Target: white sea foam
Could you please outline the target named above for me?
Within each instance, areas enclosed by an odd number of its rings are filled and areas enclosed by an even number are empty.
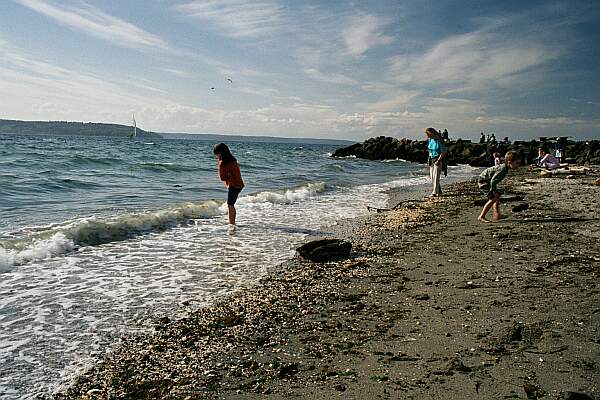
[[[26,236],[0,242],[0,272],[6,272],[11,266],[24,264],[33,261],[37,261],[67,253],[79,246],[88,245],[95,245],[128,239],[135,235],[166,228],[192,219],[213,217],[221,213],[219,209],[221,203],[214,201],[208,201],[200,203],[186,203],[167,209],[144,213],[128,214],[106,219],[94,217],[83,218],[61,224],[54,224],[50,226],[29,228],[30,234]]]
[[[411,163],[411,162],[404,159],[398,158],[394,159],[391,159],[381,160],[382,163]]]
[[[410,186],[423,185],[429,183],[429,178],[424,176],[416,176],[414,177],[407,177],[401,178],[387,182],[383,183],[382,186],[389,189],[405,187]]]
[[[358,158],[354,155],[344,156],[337,156],[333,157],[332,154],[333,153],[328,153],[328,156],[333,158],[335,159],[356,159]]]
[[[248,196],[241,197],[239,204],[256,203],[292,204],[293,203],[307,200],[324,192],[327,190],[327,185],[323,182],[318,182],[314,183],[309,183],[303,186],[297,188],[286,190],[282,192],[266,191],[261,192]]]
[[[46,227],[37,227],[29,228],[30,234],[23,237],[8,241],[0,242],[0,272],[6,272],[13,266],[44,259],[67,253],[79,246],[90,245],[96,245],[125,240],[137,235],[173,227],[183,222],[201,218],[210,218],[226,212],[227,208],[225,204],[215,201],[206,201],[201,203],[187,203],[163,210],[145,213],[127,214],[109,219],[92,217],[80,219],[62,224],[56,224]],[[288,204],[305,201],[326,191],[328,186],[322,182],[316,182],[292,189],[277,192],[273,191],[265,191],[250,195],[241,197],[238,204],[259,203]]]
[[[74,247],[73,241],[68,239],[63,232],[58,232],[47,239],[35,239],[27,246],[23,249],[19,250],[13,250],[0,247],[0,272],[8,272],[12,266],[26,263],[33,260],[41,260],[71,251]]]

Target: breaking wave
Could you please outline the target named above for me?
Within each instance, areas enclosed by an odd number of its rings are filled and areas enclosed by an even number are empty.
[[[110,218],[88,217],[50,226],[31,228],[24,232],[9,235],[13,238],[0,240],[0,272],[6,272],[12,267],[68,253],[79,247],[99,245],[129,239],[146,233],[164,230],[187,223],[192,223],[194,219],[211,218],[226,212],[225,204],[221,201],[209,200],[201,203],[187,203],[161,210],[149,212],[126,214]],[[328,186],[322,181],[283,191],[264,191],[241,197],[238,204],[242,206],[260,204],[289,204],[305,201],[326,191]]]
[[[240,199],[240,204],[259,203],[289,204],[307,200],[320,194],[325,192],[329,187],[323,182],[314,182],[316,183],[311,183],[295,188],[286,190],[281,192],[275,191],[264,191]]]
[[[98,245],[128,239],[135,236],[149,232],[166,229],[199,218],[209,218],[219,214],[221,203],[212,200],[201,203],[188,203],[179,205],[166,209],[152,212],[128,214],[111,218],[100,218],[96,217],[82,218],[62,224],[47,227],[37,228],[24,236],[0,241],[0,271],[6,271],[10,267],[67,253],[80,246]]]

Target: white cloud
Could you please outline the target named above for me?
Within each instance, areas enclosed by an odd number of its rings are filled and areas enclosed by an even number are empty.
[[[453,135],[455,129],[468,134],[475,134],[481,129],[505,132],[510,128],[525,130],[534,128],[557,127],[565,128],[583,124],[584,122],[564,117],[531,119],[487,116],[485,106],[475,101],[443,98],[425,98],[417,91],[401,91],[381,101],[363,105],[364,112],[346,112],[327,105],[285,100],[280,104],[230,110],[196,107],[177,103],[162,96],[148,96],[134,89],[138,87],[153,91],[155,84],[151,81],[142,80],[128,86],[113,77],[109,80],[90,74],[83,74],[36,59],[0,40],[0,57],[4,62],[0,69],[0,98],[7,99],[2,113],[18,119],[51,119],[129,123],[130,113],[134,111],[140,127],[161,132],[185,132],[196,133],[217,132],[299,137],[364,138],[375,135],[421,138],[424,126],[448,127]],[[422,105],[417,108],[412,104],[418,98]]]
[[[196,0],[175,7],[180,12],[190,17],[200,20],[216,27],[219,31],[223,35],[235,38],[241,38],[258,37],[266,35],[278,30],[281,26],[284,13],[282,6],[272,2],[263,1],[241,0]]]
[[[379,17],[374,15],[363,14],[363,15],[349,17],[346,23],[347,27],[342,31],[342,35],[347,48],[348,53],[353,56],[361,56],[373,47],[388,44],[392,42],[393,38],[382,33],[384,27],[392,22],[386,18]]]
[[[340,12],[334,12],[329,8],[322,6],[305,6],[296,14],[293,23],[286,24],[286,28],[290,34],[290,40],[286,42],[287,51],[296,61],[306,76],[316,81],[345,85],[357,85],[360,81],[353,75],[362,71],[362,67],[356,64],[360,61],[372,65],[380,63],[375,60],[369,60],[363,57],[371,48],[392,42],[393,38],[385,35],[382,30],[392,21],[387,18],[363,13],[352,10],[347,10]]]
[[[358,83],[353,79],[342,74],[332,73],[324,73],[315,68],[309,68],[304,70],[305,74],[315,80],[329,83],[347,85],[352,85]]]
[[[0,68],[0,97],[7,100],[3,105],[3,113],[24,119],[63,119],[93,121],[106,121],[107,116],[111,117],[110,121],[115,122],[119,121],[132,110],[150,103],[157,105],[165,104],[154,96],[143,95],[149,91],[163,93],[160,89],[155,88],[150,81],[131,79],[119,81],[110,81],[89,73],[85,74],[72,70],[54,65],[43,60],[39,60],[0,40],[0,59],[4,60]],[[142,94],[136,94],[136,87],[143,90]]]
[[[576,125],[588,125],[589,121],[565,116],[549,117],[536,117],[532,118],[508,116],[493,116],[489,117],[480,117],[476,120],[490,124],[497,124],[518,125],[539,128],[545,128],[558,126],[565,127],[570,127]]]
[[[485,114],[487,108],[479,101],[451,98],[430,98],[423,107],[427,112],[436,118],[451,119],[470,117],[471,118]]]
[[[21,4],[39,13],[51,18],[64,25],[87,34],[110,42],[118,46],[167,49],[169,46],[166,42],[157,36],[143,30],[128,22],[105,13],[89,5],[84,8],[63,8],[55,6],[40,0],[16,0]]]
[[[149,56],[142,61],[150,73],[128,79],[118,70],[99,66],[93,71],[103,71],[102,75],[86,72],[62,63],[55,64],[10,47],[0,39],[0,94],[3,115],[10,118],[79,120],[128,123],[133,110],[141,128],[166,132],[261,134],[281,136],[359,138],[376,135],[422,138],[424,127],[448,128],[452,134],[476,138],[481,130],[494,131],[499,136],[516,133],[563,131],[588,128],[581,113],[570,117],[539,113],[529,119],[526,110],[521,117],[497,116],[498,110],[508,115],[524,99],[530,98],[531,91],[518,98],[522,91],[484,90],[502,88],[547,88],[548,82],[559,87],[560,81],[548,79],[547,72],[557,73],[551,62],[565,53],[565,40],[550,40],[562,35],[553,23],[541,28],[532,27],[528,18],[517,20],[511,17],[482,21],[479,29],[443,38],[428,44],[420,40],[405,43],[387,36],[386,29],[390,28],[387,14],[378,17],[347,8],[338,12],[325,3],[316,6],[294,5],[294,18],[275,0],[248,0],[202,1],[180,0],[186,2],[175,9],[228,37],[263,40],[276,33],[279,40],[261,48],[260,61],[255,63],[253,57],[237,57],[235,66],[211,61],[214,51],[205,59],[200,48],[169,49],[170,58],[151,65]],[[15,0],[74,29],[128,46],[163,48],[169,45],[143,30],[131,35],[118,22],[128,24],[88,6],[67,7],[55,0]],[[198,96],[195,91],[207,82],[218,87],[210,96]],[[375,50],[384,50],[391,59],[371,57]],[[306,83],[308,79],[340,86]],[[205,70],[198,61],[213,67]],[[230,59],[236,57],[234,45]]]
[[[410,104],[413,99],[422,93],[419,91],[413,90],[409,90],[395,89],[391,96],[379,101],[370,103],[361,104],[361,106],[371,111],[385,112],[394,111],[399,109],[403,109]]]
[[[191,76],[192,75],[188,72],[174,68],[162,68],[162,70],[169,73],[180,77],[187,78]]]
[[[532,69],[538,68],[561,55],[562,51],[560,47],[550,47],[538,38],[530,36],[504,35],[483,29],[477,31],[445,38],[424,53],[392,57],[390,71],[396,81],[404,84],[429,85],[450,88],[454,91],[467,90],[479,90],[496,86],[508,86],[521,81],[515,77]]]
[[[297,103],[289,106],[273,104],[267,106],[244,110],[218,110],[172,104],[162,107],[148,107],[140,113],[145,122],[154,126],[165,127],[163,131],[172,131],[176,130],[193,133],[219,132],[281,136],[322,136],[314,134],[322,130],[324,124],[331,128],[338,117],[337,112],[332,107],[313,104]]]
[[[534,137],[538,132],[543,131],[550,135],[564,134],[566,128],[600,128],[600,123],[562,117],[526,118],[481,115],[478,111],[483,108],[475,102],[447,101],[443,99],[433,99],[433,105],[421,111],[404,110],[395,112],[369,111],[362,113],[341,113],[333,107],[319,104],[296,103],[291,105],[271,104],[267,106],[244,110],[220,110],[186,106],[171,103],[163,106],[151,106],[136,112],[136,117],[156,130],[166,132],[183,132],[198,133],[217,132],[296,137],[354,138],[360,140],[376,135],[423,139],[424,127],[433,126],[439,129],[448,128],[452,137],[457,137],[477,139],[480,131],[495,132],[499,137],[510,136],[513,140],[519,137]]]
[[[331,106],[295,102],[287,106],[276,104],[243,110],[237,109],[226,110],[214,108],[205,108],[183,105],[162,96],[163,92],[155,88],[155,83],[145,80],[130,82],[113,77],[109,80],[92,74],[86,74],[60,67],[34,57],[0,40],[0,59],[4,60],[0,67],[0,98],[4,99],[2,113],[6,117],[29,120],[63,120],[128,123],[130,116],[134,110],[140,128],[162,132],[184,132],[197,133],[208,132],[302,136],[318,136],[318,132],[326,131],[337,118],[337,111]],[[144,95],[149,91],[159,91],[159,95]]]

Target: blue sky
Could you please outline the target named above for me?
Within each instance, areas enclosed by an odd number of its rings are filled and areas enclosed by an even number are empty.
[[[141,128],[161,132],[242,134],[296,137],[337,138],[360,140],[381,135],[422,139],[424,127],[448,128],[451,137],[478,139],[480,131],[493,132],[499,138],[526,139],[542,136],[568,135],[575,139],[600,138],[600,1],[423,0],[378,1],[164,0],[91,1],[70,0],[1,0],[0,5],[0,119],[92,121],[130,124],[133,112]]]

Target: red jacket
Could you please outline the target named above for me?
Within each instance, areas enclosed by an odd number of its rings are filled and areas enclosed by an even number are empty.
[[[234,160],[225,165],[223,165],[222,161],[219,161],[218,166],[218,175],[220,180],[224,181],[227,187],[231,187],[241,189],[244,187],[244,183],[242,179],[240,169],[238,164]]]

